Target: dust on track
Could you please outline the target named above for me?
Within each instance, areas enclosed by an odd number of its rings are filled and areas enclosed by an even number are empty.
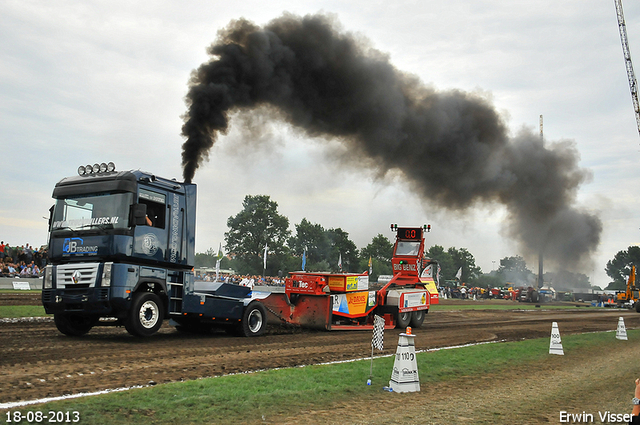
[[[195,335],[180,333],[166,323],[154,337],[143,339],[132,338],[123,328],[95,328],[82,338],[66,337],[59,333],[52,321],[0,323],[0,367],[3,372],[0,382],[0,402],[4,403],[132,386],[181,381],[240,372],[304,365],[366,357],[370,355],[371,331],[349,331],[331,332],[304,330],[290,327],[271,327],[265,336],[254,338],[232,337],[222,332],[209,335]],[[615,330],[619,316],[624,316],[627,328],[640,327],[640,315],[635,312],[586,308],[555,310],[519,310],[516,302],[513,310],[465,310],[429,312],[422,329],[414,329],[416,349],[420,350],[479,342],[549,337],[552,321],[558,322],[562,334]],[[395,353],[398,330],[386,330],[384,355]]]

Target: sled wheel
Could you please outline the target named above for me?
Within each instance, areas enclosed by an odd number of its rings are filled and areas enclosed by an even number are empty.
[[[134,295],[131,309],[125,323],[125,327],[130,334],[135,336],[144,337],[151,336],[159,330],[162,324],[163,317],[162,302],[158,295],[150,292],[142,292]]]
[[[396,318],[396,328],[405,328],[410,324],[412,316],[412,312],[398,312]]]
[[[412,327],[416,328],[420,328],[425,318],[425,310],[420,310],[412,312],[412,313],[410,321]]]

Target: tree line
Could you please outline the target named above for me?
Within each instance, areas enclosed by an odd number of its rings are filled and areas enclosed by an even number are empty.
[[[289,272],[302,270],[303,254],[306,271],[329,272],[339,272],[339,262],[344,272],[363,272],[372,268],[371,280],[376,281],[379,275],[392,275],[391,262],[393,243],[385,235],[377,234],[366,247],[359,249],[349,237],[349,233],[340,228],[327,228],[303,218],[291,233],[289,219],[278,212],[278,204],[267,195],[247,195],[244,199],[241,211],[227,220],[228,231],[224,235],[225,256],[221,259],[221,269],[232,269],[241,275],[252,275],[285,276]],[[474,256],[465,248],[446,248],[436,245],[426,249],[426,256],[440,262],[440,282],[463,282],[471,286],[489,287],[506,286],[536,286],[536,275],[528,268],[524,259],[518,255],[501,259],[498,269],[485,274],[476,264]],[[567,272],[547,273],[543,277],[557,289],[563,286],[574,288],[590,288],[589,278],[583,274]],[[219,251],[211,248],[205,252],[196,254],[196,267],[215,267]],[[265,247],[267,256],[266,271],[264,265]],[[640,265],[640,248],[638,248],[638,262]],[[461,270],[461,278],[455,277]]]

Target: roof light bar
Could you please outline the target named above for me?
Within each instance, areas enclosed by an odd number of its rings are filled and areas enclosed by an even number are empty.
[[[99,163],[101,164],[96,163],[93,165],[89,164],[85,166],[82,165],[78,167],[77,171],[79,175],[94,175],[115,172],[115,165],[112,161],[108,163]]]

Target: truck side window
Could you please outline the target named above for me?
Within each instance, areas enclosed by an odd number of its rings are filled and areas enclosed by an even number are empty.
[[[166,209],[164,204],[159,203],[144,199],[140,199],[139,202],[147,205],[147,225],[158,228],[165,229],[165,213]]]

